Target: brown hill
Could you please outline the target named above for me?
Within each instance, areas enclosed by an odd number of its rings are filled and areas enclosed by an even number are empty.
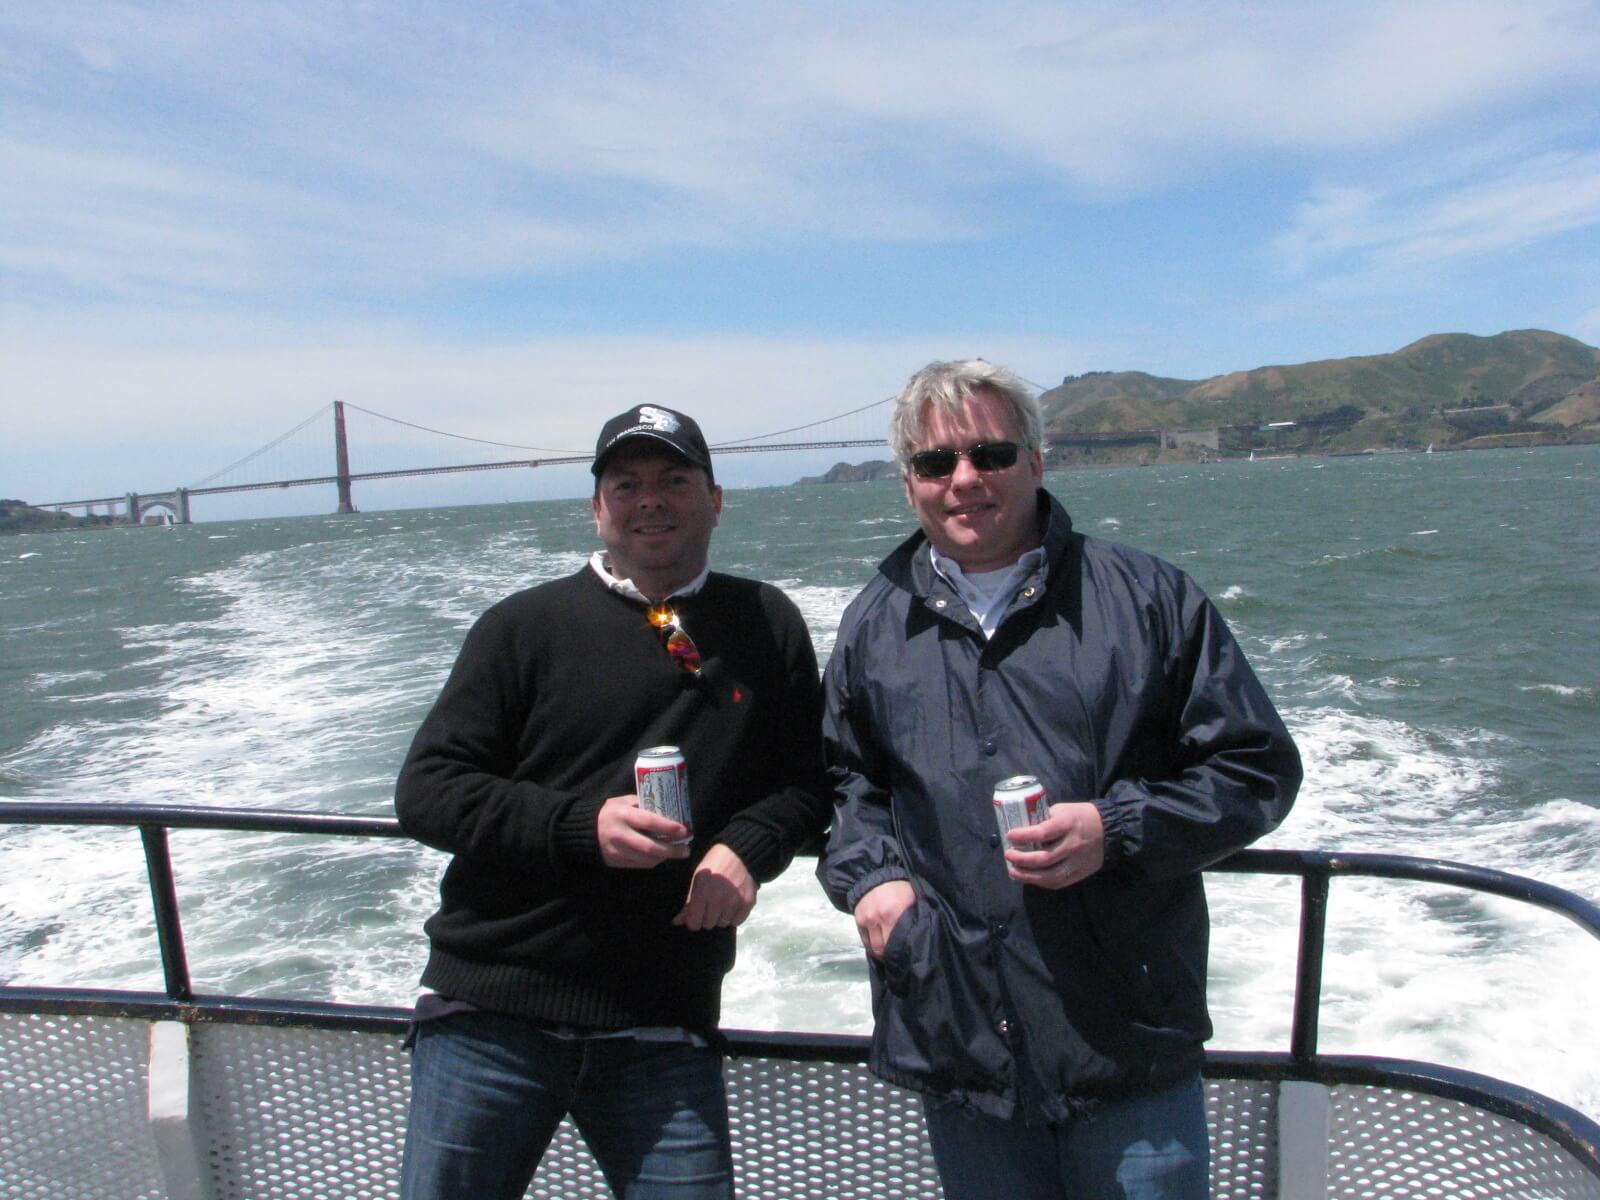
[[[1600,439],[1600,418],[1593,395],[1600,390],[1600,349],[1549,331],[1525,330],[1484,337],[1461,334],[1431,335],[1392,353],[1259,368],[1197,381],[1163,378],[1136,372],[1099,372],[1070,378],[1042,395],[1048,440],[1061,445],[1093,445],[1084,435],[1114,431],[1220,429],[1223,451],[1273,445],[1321,453],[1434,445],[1444,448],[1492,435],[1522,434],[1522,443]],[[1294,421],[1263,439],[1262,426]]]

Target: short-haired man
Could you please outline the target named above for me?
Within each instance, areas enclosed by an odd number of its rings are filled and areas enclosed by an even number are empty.
[[[884,1079],[922,1092],[930,1139],[948,1200],[1190,1200],[1208,1195],[1208,1145],[1199,1069],[1210,1027],[1205,1000],[1207,917],[1200,870],[1279,824],[1292,802],[1302,774],[1294,744],[1218,612],[1185,574],[1155,557],[1075,532],[1065,509],[1042,488],[1041,411],[1029,388],[1004,369],[979,360],[931,364],[911,378],[892,416],[891,439],[921,531],[896,550],[845,613],[824,680],[824,736],[836,790],[836,818],[818,874],[834,904],[853,915],[870,960],[875,1024],[870,1066]],[[1051,802],[1044,822],[1000,837],[991,800],[997,783],[1020,774],[1037,777]]]
[[[724,1198],[732,1195],[728,1118],[717,1032],[722,978],[734,961],[735,929],[753,909],[758,882],[775,877],[829,816],[819,737],[820,693],[813,647],[797,608],[772,586],[708,571],[708,547],[723,504],[705,440],[692,418],[646,404],[608,421],[595,446],[593,516],[603,548],[576,574],[514,594],[487,610],[470,631],[440,696],[416,736],[397,783],[397,812],[407,833],[453,855],[440,886],[440,906],[425,926],[431,945],[414,1027],[411,1110],[401,1175],[405,1200],[509,1200],[522,1196],[562,1117],[570,1114],[616,1194],[626,1197]],[[677,745],[686,760],[693,828],[639,806],[632,769],[639,751]]]

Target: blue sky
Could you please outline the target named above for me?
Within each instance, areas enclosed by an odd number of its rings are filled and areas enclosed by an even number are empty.
[[[717,441],[764,432],[889,396],[929,358],[984,355],[1047,387],[1071,372],[1128,369],[1195,378],[1253,366],[1390,351],[1429,333],[1542,327],[1600,343],[1600,5],[1532,0],[1319,4],[1015,4],[93,3],[0,7],[0,388],[9,445],[0,451],[0,493],[38,501],[198,480],[335,399],[487,440],[583,449],[604,417],[643,399],[687,408]],[[729,482],[793,479],[797,463],[750,455]]]

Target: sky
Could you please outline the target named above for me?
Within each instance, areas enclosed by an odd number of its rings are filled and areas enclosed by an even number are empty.
[[[197,482],[337,400],[484,441],[584,451],[607,416],[646,400],[692,412],[714,442],[766,433],[891,397],[927,360],[975,356],[1003,363],[1043,389],[1086,370],[1134,370],[1197,379],[1243,368],[1392,351],[1430,333],[1545,328],[1600,344],[1600,4],[1545,0],[1301,3],[608,3],[0,2],[0,494],[38,503]],[[747,455],[723,475],[732,486],[792,481],[802,464],[792,455]],[[500,475],[488,499],[585,486],[581,470],[554,484]],[[421,484],[393,488],[388,507],[430,501]]]

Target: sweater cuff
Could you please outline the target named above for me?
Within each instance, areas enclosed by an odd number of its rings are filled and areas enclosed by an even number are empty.
[[[778,837],[770,830],[754,823],[735,820],[723,829],[712,841],[726,846],[738,855],[745,868],[758,883],[766,883],[777,877],[788,866],[792,853],[786,852]]]
[[[553,856],[558,862],[586,864],[598,864],[603,861],[598,840],[598,814],[605,800],[580,796],[570,804],[553,823],[551,830],[551,841]]]

